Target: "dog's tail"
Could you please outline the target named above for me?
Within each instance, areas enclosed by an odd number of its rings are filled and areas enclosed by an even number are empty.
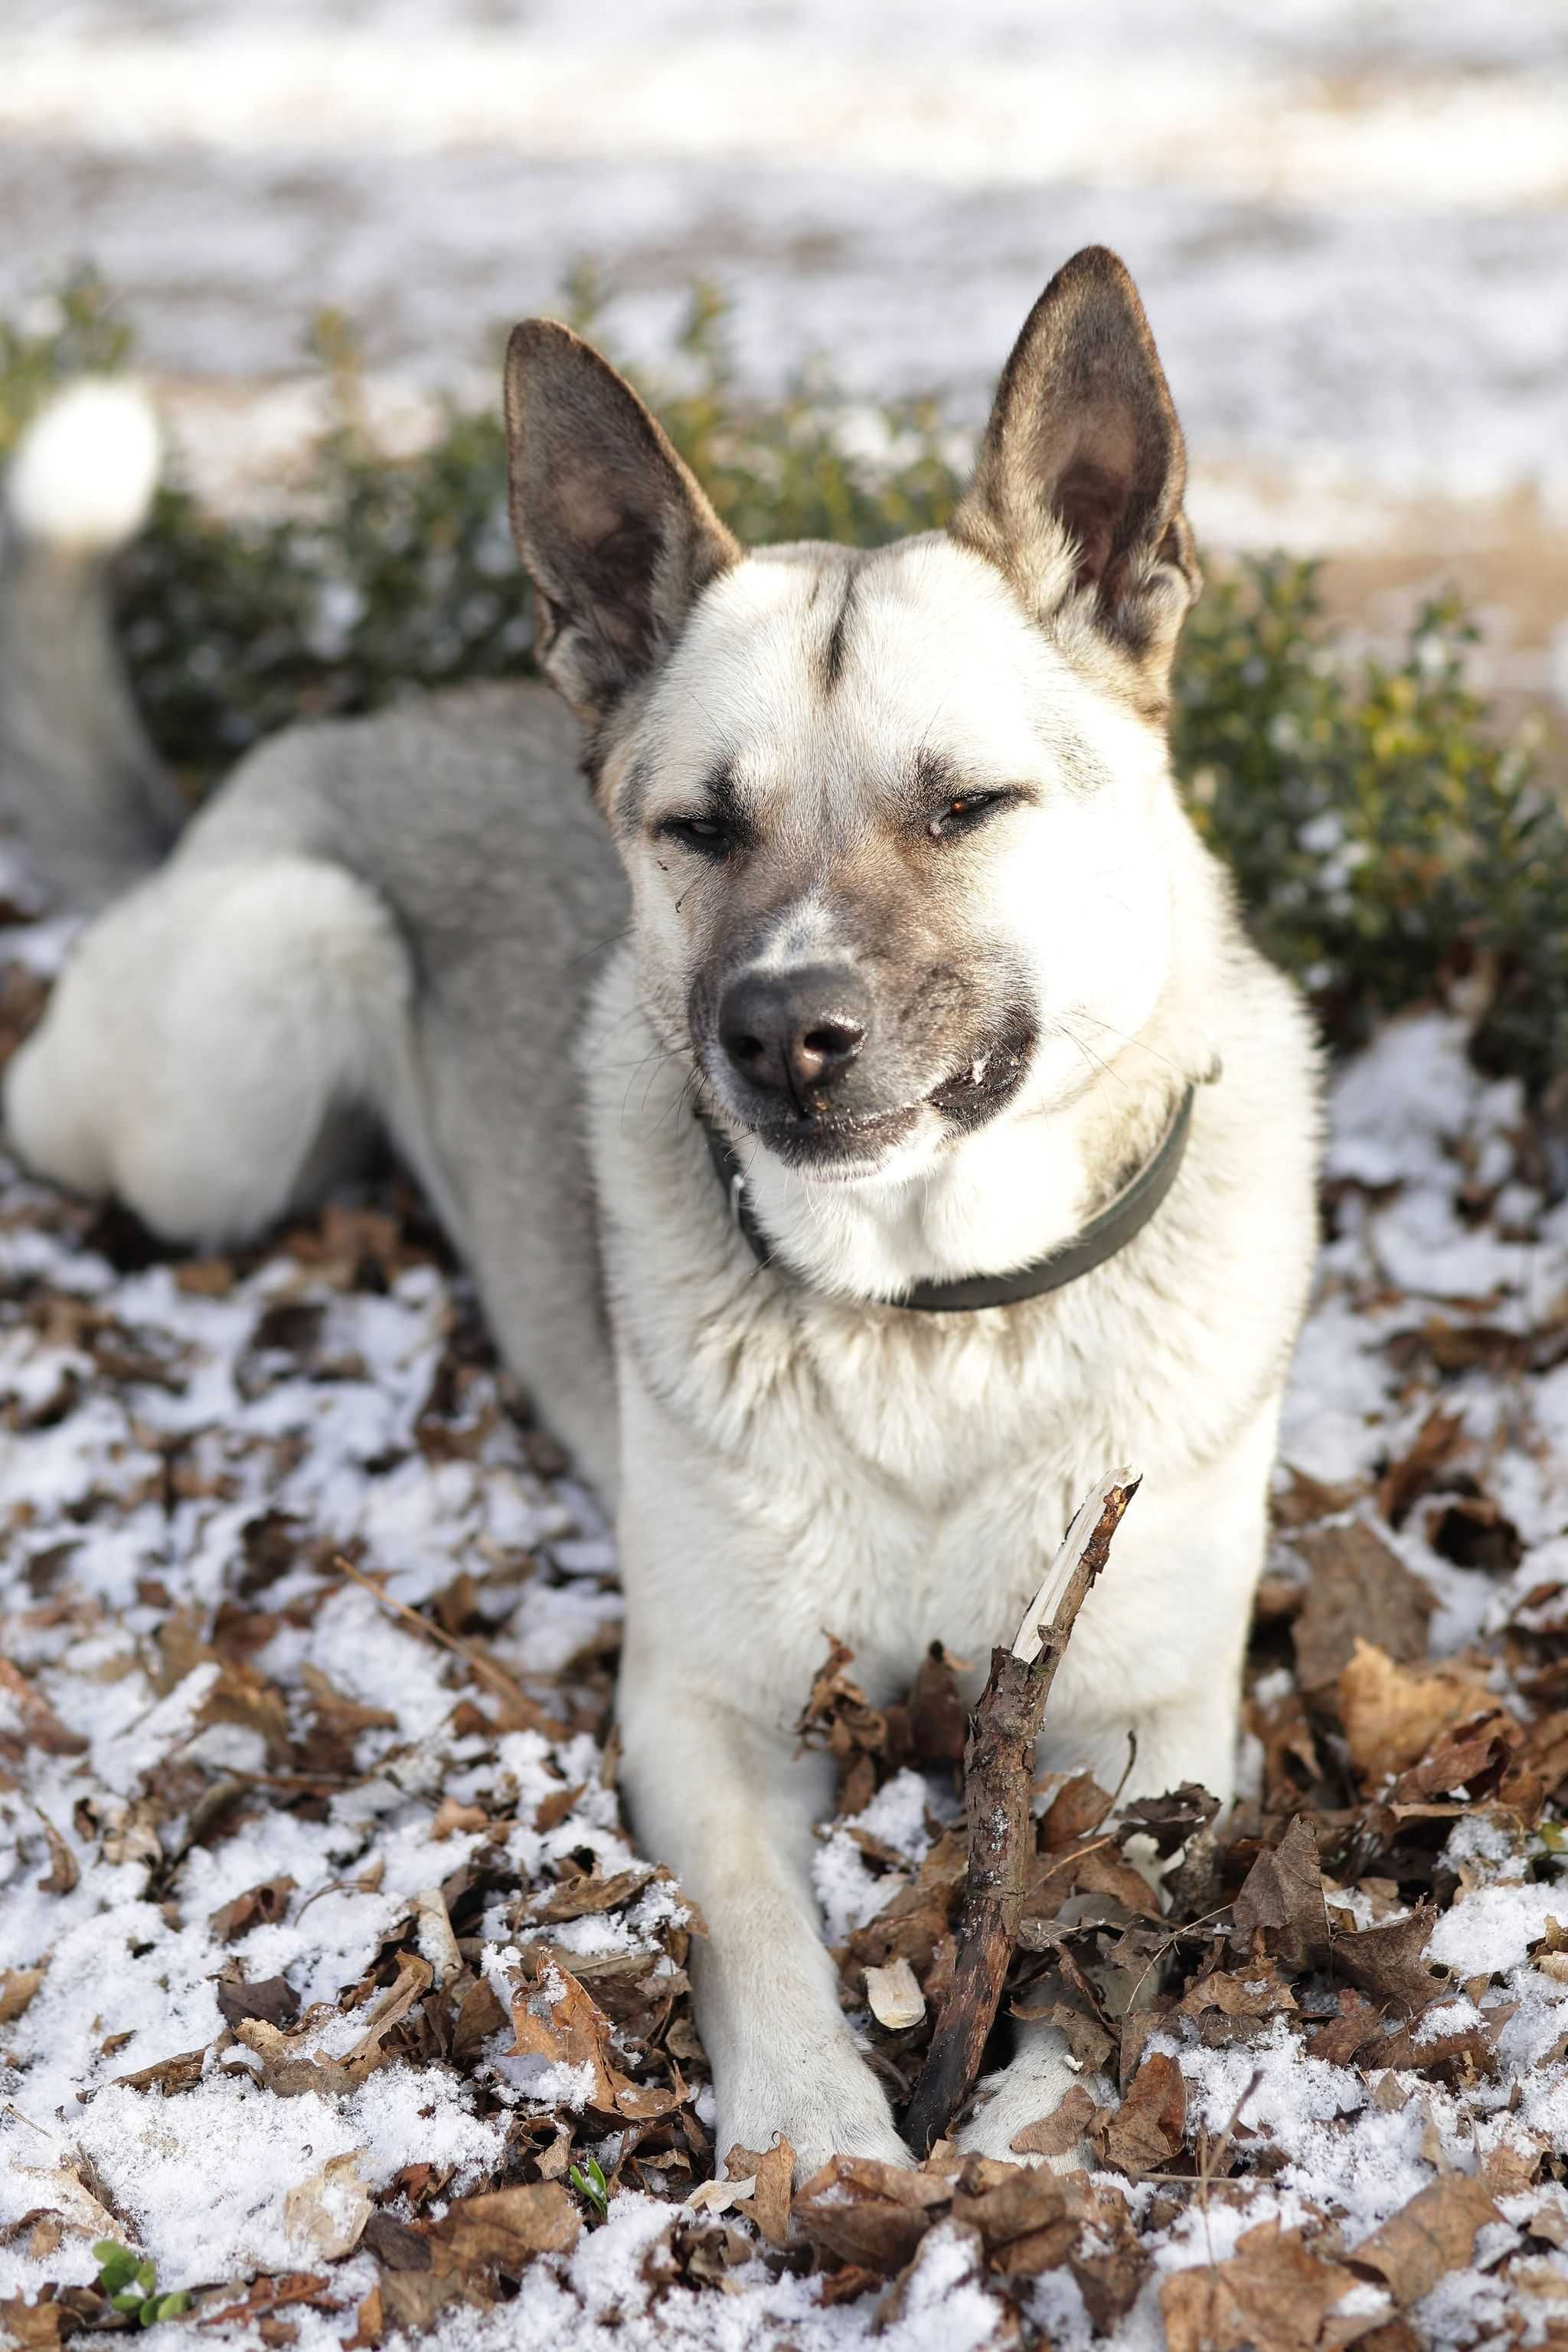
[[[159,860],[180,829],[181,803],[138,719],[115,641],[110,596],[111,559],[147,520],[158,480],[161,440],[146,396],[128,384],[83,379],[58,397],[26,427],[0,485],[0,823],[19,836],[25,856],[70,905],[92,907],[114,895]]]

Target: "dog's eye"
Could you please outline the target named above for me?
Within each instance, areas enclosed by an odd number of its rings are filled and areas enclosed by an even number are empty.
[[[710,858],[720,858],[726,856],[731,845],[730,834],[722,824],[711,819],[693,816],[668,818],[660,829],[666,835],[680,842],[699,854]]]
[[[1006,795],[1000,793],[973,793],[952,796],[943,806],[928,819],[926,829],[932,838],[940,839],[966,829],[994,808]]]

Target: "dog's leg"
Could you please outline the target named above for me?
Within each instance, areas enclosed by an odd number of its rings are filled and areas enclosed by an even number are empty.
[[[622,1781],[633,1831],[648,1857],[670,1864],[707,1926],[690,1948],[697,2024],[713,2069],[720,2158],[732,2144],[765,2150],[781,2132],[793,2145],[803,2174],[837,2150],[908,2163],[884,2095],[842,2014],[810,1878],[814,1824],[832,1811],[832,1767],[824,1755],[800,1753],[793,1725],[810,1685],[815,1615],[782,1607],[777,1534],[737,1520],[734,1490],[715,1478],[713,1454],[653,1400],[630,1349],[619,1361],[624,1486],[619,1530],[628,1623],[616,1695],[624,1752]]]
[[[831,1769],[824,1757],[792,1757],[790,1741],[762,1732],[720,1698],[693,1687],[668,1650],[653,1654],[640,1643],[624,1661],[622,1675],[623,1780],[634,1830],[644,1851],[670,1864],[704,1916],[707,1934],[693,1939],[690,1961],[699,2028],[713,2070],[719,2158],[734,2144],[765,2150],[781,2132],[792,2143],[802,2177],[837,2150],[907,2164],[884,2093],[856,2045],[839,2006],[833,1965],[822,1940],[810,1880],[812,1823],[831,1811]]]
[[[321,1148],[352,1108],[374,1103],[383,1083],[379,1065],[395,1054],[411,986],[406,956],[389,914],[372,892],[339,866],[305,856],[216,861],[182,856],[121,901],[89,930],[64,971],[44,1020],[5,1075],[6,1132],[28,1166],[79,1192],[117,1191],[153,1230],[172,1240],[213,1246],[251,1234],[299,1202],[307,1180],[329,1174]]]

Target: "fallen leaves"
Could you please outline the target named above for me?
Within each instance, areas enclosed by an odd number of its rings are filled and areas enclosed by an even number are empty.
[[[1119,2107],[1094,2134],[1106,2163],[1133,2178],[1159,2169],[1181,2153],[1185,2134],[1186,2101],[1183,2074],[1174,2057],[1156,2053],[1146,2057],[1129,2086]]]
[[[1381,1649],[1358,1638],[1338,1683],[1338,1706],[1353,1764],[1365,1780],[1376,1780],[1416,1766],[1438,1737],[1468,1716],[1492,1710],[1490,1694],[1468,1675],[1442,1666],[1415,1670],[1399,1665]]]

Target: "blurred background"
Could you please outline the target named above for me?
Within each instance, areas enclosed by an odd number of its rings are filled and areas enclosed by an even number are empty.
[[[1025,310],[1053,268],[1087,240],[1115,245],[1142,286],[1190,441],[1194,523],[1206,548],[1324,553],[1329,607],[1375,642],[1403,628],[1423,591],[1454,582],[1482,627],[1478,679],[1509,707],[1568,708],[1568,15],[1560,0],[1271,0],[1271,4],[937,0],[51,0],[24,15],[15,3],[0,39],[0,311],[18,318],[84,257],[95,262],[134,331],[137,361],[163,392],[186,480],[226,512],[266,511],[321,424],[321,371],[305,357],[310,319],[331,305],[359,333],[366,405],[383,436],[411,446],[434,427],[433,394],[493,399],[492,330],[526,310],[558,308],[574,265],[598,266],[603,331],[617,357],[663,361],[698,278],[722,290],[740,385],[771,398],[824,354],[853,437],[856,401],[933,391],[957,432],[973,426]]]

